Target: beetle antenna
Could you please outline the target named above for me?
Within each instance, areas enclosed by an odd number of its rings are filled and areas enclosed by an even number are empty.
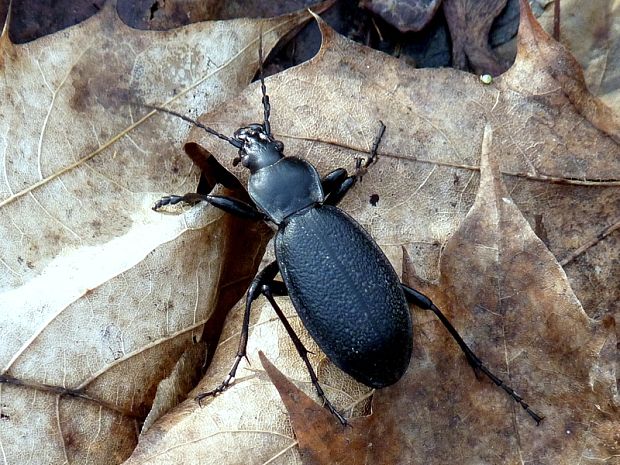
[[[261,84],[262,98],[262,102],[264,110],[264,122],[263,124],[266,134],[271,137],[270,123],[269,122],[270,110],[270,106],[269,97],[266,92],[266,88],[264,80],[263,65],[262,35],[262,29],[259,35],[259,76]]]
[[[241,148],[243,144],[239,140],[232,138],[220,133],[209,127],[187,116],[172,110],[162,107],[146,104],[142,104],[142,105],[152,109],[178,117],[204,130],[208,133],[226,141],[237,148]]]

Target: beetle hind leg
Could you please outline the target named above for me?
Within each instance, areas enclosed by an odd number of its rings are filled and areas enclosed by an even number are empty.
[[[347,421],[329,401],[320,385],[316,374],[307,356],[309,352],[305,347],[293,329],[273,297],[274,295],[281,296],[288,295],[288,291],[283,282],[274,280],[279,271],[277,262],[273,261],[259,272],[252,282],[247,292],[245,310],[239,344],[234,362],[228,375],[219,386],[207,392],[198,394],[195,399],[199,404],[204,398],[216,396],[227,389],[233,382],[239,365],[242,359],[247,357],[246,353],[249,334],[249,325],[252,302],[261,294],[265,296],[282,322],[297,351],[306,365],[311,381],[324,405],[344,426],[348,425]]]
[[[215,396],[227,389],[233,382],[239,365],[242,359],[247,358],[246,353],[249,331],[249,323],[252,303],[258,298],[262,291],[262,287],[267,283],[272,281],[279,271],[276,260],[261,270],[256,276],[250,285],[246,295],[246,302],[240,340],[234,362],[227,376],[219,386],[209,391],[198,394],[194,399],[200,404],[203,399]]]
[[[457,343],[465,355],[468,362],[477,374],[479,371],[483,373],[499,387],[501,388],[531,416],[539,425],[544,417],[532,410],[526,402],[509,386],[486,367],[481,360],[470,348],[447,318],[433,303],[428,297],[412,288],[401,283],[407,301],[425,310],[430,310],[435,314]]]
[[[308,358],[308,351],[293,329],[273,297],[272,286],[266,284],[261,291],[267,299],[280,319],[293,343],[298,353],[304,362],[311,379],[311,381],[316,390],[319,397],[322,401],[325,408],[336,417],[343,426],[348,426],[346,418],[340,413],[328,399],[319,383],[318,378]],[[274,281],[274,283],[278,289],[277,295],[282,295],[282,288],[278,285],[282,283]]]

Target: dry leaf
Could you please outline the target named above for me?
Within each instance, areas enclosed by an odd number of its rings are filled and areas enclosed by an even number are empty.
[[[369,9],[402,32],[419,31],[426,27],[436,14],[439,7],[442,6],[448,27],[452,45],[452,66],[458,69],[471,69],[478,74],[489,73],[495,76],[499,75],[508,67],[508,63],[504,63],[491,49],[489,41],[489,35],[491,28],[498,16],[505,8],[508,0],[445,0],[441,2],[437,1],[407,0],[367,0],[361,3],[365,8]],[[512,16],[512,24],[516,25],[516,18]],[[510,39],[515,32],[513,27],[512,33],[505,41]],[[495,40],[499,37],[496,32]]]
[[[363,0],[362,6],[372,11],[397,28],[402,32],[418,31],[424,28],[434,16],[441,4],[441,0]]]
[[[410,429],[405,438],[396,430],[379,434],[367,463],[391,463],[412,451],[411,430],[427,440],[416,446],[417,460],[429,464],[435,450],[437,463],[505,463],[519,463],[519,452],[529,460],[573,465],[577,450],[583,462],[606,457],[614,464],[617,398],[610,361],[615,345],[609,317],[591,321],[577,299],[573,294],[561,268],[529,228],[522,215],[539,231],[556,257],[562,257],[600,237],[588,250],[588,259],[607,289],[581,288],[580,300],[595,299],[609,313],[618,299],[612,259],[619,249],[613,237],[598,234],[618,223],[619,150],[617,116],[587,92],[580,69],[565,49],[552,43],[526,9],[522,15],[517,63],[491,85],[484,85],[474,76],[453,70],[415,70],[391,58],[349,42],[321,24],[325,42],[314,60],[266,80],[272,106],[271,130],[285,143],[286,154],[309,158],[323,173],[340,166],[352,169],[355,157],[369,150],[381,119],[389,127],[379,149],[380,159],[341,205],[366,226],[400,270],[404,244],[416,273],[427,279],[441,278],[442,290],[432,294],[483,358],[550,418],[538,428],[525,413],[517,410],[503,392],[486,382],[477,381],[459,351],[435,322],[419,321],[417,347],[428,352],[413,359],[414,368],[460,380],[460,388],[431,382],[430,376],[410,374],[424,385],[398,391],[405,382],[377,393],[373,415],[378,425],[388,429],[394,420],[386,406],[402,401],[399,413],[412,415],[401,426]],[[134,463],[175,463],[177,448],[195,446],[211,452],[211,463],[298,463],[293,435],[276,393],[259,370],[258,348],[287,376],[313,396],[304,367],[268,304],[256,302],[248,351],[250,365],[243,364],[234,386],[199,410],[189,403],[150,437],[154,450],[146,447]],[[263,120],[259,86],[254,86],[201,119],[227,135],[245,124]],[[311,359],[330,398],[342,408],[365,396],[368,391],[338,371],[320,355],[315,344],[305,336],[304,342],[315,354]],[[224,329],[224,337],[201,390],[215,387],[228,371],[236,350],[241,318],[239,305]],[[491,165],[499,164],[478,188],[481,134],[488,123],[494,132]],[[476,192],[481,196],[469,219],[485,203],[496,203],[496,222],[467,223]],[[438,262],[460,242],[470,247],[479,242],[488,246],[479,251],[487,262],[453,254]],[[190,138],[208,147],[210,151],[232,159],[233,150],[195,130]],[[502,326],[502,305],[511,305],[525,316],[525,324],[512,312]],[[388,455],[383,438],[389,433],[406,443],[389,443],[395,448]],[[478,265],[477,290],[463,283]],[[482,435],[489,444],[496,438],[497,449],[475,446]],[[300,333],[302,328],[290,305],[285,311]],[[457,312],[472,312],[483,321],[473,323]],[[581,401],[564,397],[571,388],[581,395]],[[556,369],[564,369],[571,384],[564,384]],[[542,312],[548,318],[531,321],[533,312]],[[566,368],[567,351],[578,365]],[[532,255],[538,260],[528,266],[520,261]],[[460,401],[472,401],[472,415]],[[517,248],[532,247],[520,256],[513,251]],[[566,448],[561,448],[567,434],[573,434]],[[535,302],[546,302],[545,308],[533,308]],[[566,264],[569,273],[579,259]],[[439,369],[428,361],[438,357]],[[532,323],[536,333],[524,331]]]
[[[389,128],[380,149],[381,159],[342,205],[368,227],[399,269],[402,257],[401,246],[405,245],[416,271],[428,278],[439,277],[438,264],[442,248],[457,229],[472,205],[478,181],[480,142],[484,125],[489,122],[494,130],[495,142],[492,153],[499,161],[504,181],[517,205],[541,234],[546,231],[548,245],[557,257],[569,254],[598,236],[617,221],[618,153],[618,131],[614,115],[587,94],[577,67],[563,49],[556,47],[537,30],[532,18],[523,14],[520,55],[514,67],[491,86],[484,86],[473,76],[451,70],[414,70],[384,55],[350,43],[324,27],[325,41],[320,53],[313,61],[267,80],[273,108],[272,125],[275,134],[283,139],[288,153],[304,156],[316,163],[322,173],[339,166],[352,167],[354,157],[369,149],[381,118]],[[7,280],[2,281],[2,286],[14,285],[18,291],[8,291],[0,296],[2,308],[16,308],[27,299],[20,292],[39,282],[46,284],[44,277],[56,277],[57,287],[45,295],[58,299],[37,312],[34,290],[28,296],[28,302],[33,302],[30,312],[3,314],[1,323],[3,368],[10,364],[11,370],[3,370],[4,382],[11,380],[12,384],[0,384],[2,412],[0,428],[22,436],[27,445],[15,452],[15,445],[2,442],[3,451],[19,458],[34,454],[43,461],[53,461],[53,452],[62,460],[85,462],[87,458],[100,457],[108,461],[127,452],[113,452],[106,440],[112,437],[117,451],[129,451],[135,440],[134,423],[125,416],[135,406],[145,409],[154,395],[155,381],[170,372],[190,338],[170,338],[169,325],[181,327],[189,320],[189,329],[178,329],[180,335],[198,328],[203,316],[182,314],[181,304],[191,302],[199,312],[205,309],[191,289],[203,290],[200,273],[217,275],[199,264],[214,264],[222,248],[200,248],[200,254],[196,253],[196,239],[187,240],[191,233],[186,233],[170,246],[176,248],[171,252],[161,245],[165,231],[184,231],[186,227],[178,217],[151,216],[145,209],[159,194],[143,195],[148,191],[182,192],[193,187],[190,181],[174,186],[172,174],[176,167],[165,164],[175,152],[181,170],[190,168],[178,148],[183,132],[174,120],[157,118],[156,126],[140,125],[146,132],[140,137],[118,141],[90,162],[78,161],[79,167],[58,178],[45,181],[43,185],[21,197],[8,196],[9,201],[3,204],[3,237],[9,237],[7,252],[1,256],[4,263],[13,266],[18,273],[6,272]],[[191,399],[155,423],[141,441],[130,463],[178,463],[182,461],[198,461],[205,463],[300,463],[294,447],[293,433],[275,390],[260,371],[256,356],[258,348],[265,349],[267,355],[290,378],[297,380],[312,395],[312,388],[306,379],[304,367],[271,310],[258,302],[255,309],[249,351],[251,367],[245,366],[236,385],[200,410]],[[2,153],[10,153],[6,148],[18,146],[24,159],[13,162],[27,163],[29,155],[38,153],[28,133],[41,134],[40,129],[55,126],[54,131],[47,130],[44,134],[63,135],[65,139],[44,140],[43,148],[52,147],[56,158],[46,155],[40,159],[63,166],[62,156],[86,153],[85,144],[101,145],[126,127],[115,120],[121,112],[113,103],[124,100],[124,93],[110,97],[109,91],[100,95],[80,92],[77,101],[86,104],[77,107],[85,114],[71,120],[73,131],[57,129],[56,112],[47,109],[64,109],[67,102],[62,90],[73,81],[73,73],[84,67],[67,65],[63,68],[58,63],[61,87],[46,74],[46,82],[61,89],[41,102],[14,102],[31,93],[3,90],[19,108],[28,108],[27,117],[2,123],[5,136]],[[581,329],[580,338],[602,354],[598,357],[587,351],[580,355],[580,366],[573,375],[585,403],[583,410],[568,413],[569,417],[590,421],[600,414],[603,420],[586,433],[578,426],[566,425],[568,430],[576,432],[576,438],[565,451],[572,458],[576,445],[588,450],[582,454],[584,463],[591,456],[600,458],[606,449],[610,453],[608,463],[614,463],[613,426],[604,416],[612,407],[612,387],[599,407],[602,413],[591,411],[589,402],[600,398],[602,388],[608,386],[610,374],[603,371],[608,353],[602,350],[614,345],[610,335],[605,346],[601,346],[603,337],[580,311],[567,284],[555,279],[554,285],[566,290],[564,298]],[[153,225],[128,246],[122,245],[122,256],[131,268],[118,270],[112,277],[127,285],[122,288],[105,275],[93,285],[70,281],[60,259],[79,255],[86,247],[76,239],[69,241],[65,226],[73,227],[88,246],[89,240],[105,254],[106,264],[112,256],[108,244],[128,236],[136,224]],[[613,236],[606,236],[588,251],[586,264],[597,271],[598,279],[608,285],[603,289],[584,287],[580,300],[596,300],[604,311],[609,311],[618,299],[610,256],[618,256]],[[425,384],[428,396],[443,395],[457,396],[465,389],[471,390],[472,397],[486,389],[500,413],[492,412],[491,421],[511,419],[513,404],[492,386],[476,381],[458,352],[443,354],[433,351],[449,368],[450,376],[466,375],[470,384],[459,384],[461,391],[443,391],[437,386]],[[203,119],[226,134],[249,122],[261,121],[260,91],[256,85],[238,98],[232,99]],[[354,404],[366,395],[368,390],[344,376],[322,357],[316,346],[305,337],[307,347],[317,353],[312,359],[329,396],[338,405]],[[228,369],[236,349],[240,323],[238,310],[231,317],[208,377],[197,390],[216,386]],[[442,294],[432,295],[451,312],[473,311],[480,302],[474,301],[496,287],[503,262],[490,262],[493,266],[485,283],[492,282],[495,287],[484,287],[483,292],[460,292],[442,287]],[[470,326],[457,318],[456,322],[468,341],[474,341],[491,366],[501,368],[502,345],[488,349],[484,346],[495,342],[488,337],[498,329],[491,323]],[[437,458],[444,457],[444,450],[458,441],[440,444],[448,419],[437,414],[425,422],[415,418],[411,425],[435,433],[424,447],[437,451]],[[379,411],[389,414],[379,403],[403,400],[409,408],[424,409],[424,397],[419,400],[407,390],[403,399],[393,395],[400,385],[378,393],[373,417],[384,428],[394,417],[379,421]],[[97,402],[59,397],[53,387],[81,387],[74,379],[87,380],[94,377],[99,381],[89,386],[88,395],[95,395]],[[6,76],[17,76],[23,69],[11,63],[20,64],[18,49],[4,40],[2,46],[2,65]],[[171,96],[161,89],[169,89],[166,79],[169,69],[163,66],[157,78],[164,81],[159,91],[157,79],[151,79],[140,96],[159,101]],[[155,279],[147,260],[134,259],[139,265],[131,264],[131,253],[142,250],[137,246],[158,248],[147,257],[158,264],[171,264],[159,280]],[[240,59],[248,59],[244,70],[249,78],[255,68],[255,42],[240,55],[213,75],[213,80],[233,69]],[[218,235],[217,245],[222,240],[228,241],[231,225],[217,231],[211,209],[191,209],[185,218],[190,220],[207,211],[204,222],[215,225],[203,235]],[[36,166],[43,166],[51,173],[58,173],[59,167],[37,165],[35,156],[29,179],[15,169],[7,178],[31,187],[43,174],[36,171]],[[476,463],[492,463],[497,456],[515,457],[515,448],[504,448],[500,451],[482,452],[467,444],[466,453],[476,453]],[[119,330],[113,325],[97,333],[97,323],[110,318],[101,314],[102,309],[117,312],[120,317],[127,315],[128,329]],[[192,139],[199,139],[225,163],[228,156],[232,159],[232,149],[195,132]],[[93,131],[90,124],[104,119],[113,127],[97,135],[103,142],[89,141],[82,125]],[[595,393],[584,393],[584,368],[600,362],[601,372],[593,375]],[[161,158],[148,156],[157,163],[150,167],[135,155],[137,146],[161,150]],[[536,374],[522,381],[534,391],[544,391],[539,383],[554,382],[558,375],[545,377]],[[514,417],[524,434],[540,434],[526,415],[519,411]],[[164,121],[176,125],[167,128],[178,137],[173,139],[174,153],[161,145],[165,137]],[[551,409],[565,415],[570,405],[551,398],[540,410]],[[10,253],[12,244],[17,244],[23,236],[25,242],[38,246],[38,250],[21,250],[25,256]],[[158,323],[135,311],[135,307],[170,317]],[[536,255],[544,271],[551,260],[554,276],[561,276],[561,271],[549,256],[542,260],[542,252]],[[103,263],[95,256],[88,265],[89,273],[74,273],[79,277],[92,278],[91,273]],[[73,32],[101,20],[95,19],[65,33],[67,42],[63,48],[69,50]],[[373,456],[385,461],[380,440],[373,442]],[[97,197],[93,199],[85,188],[79,189],[80,182],[95,184]],[[33,439],[38,431],[50,448],[41,450]],[[32,239],[36,225],[48,239],[39,243]],[[420,323],[417,335],[433,335],[429,325]],[[113,187],[119,190],[133,188],[132,200],[114,192]],[[85,348],[92,340],[101,352],[94,357]],[[502,431],[508,431],[507,443],[517,441],[514,431],[502,424]],[[88,82],[88,73],[97,69],[93,64],[92,69],[82,69],[82,78],[75,83]],[[553,459],[558,447],[553,443],[543,460]],[[552,338],[541,342],[557,349],[554,342],[562,343],[564,339]],[[301,327],[290,306],[287,311],[299,332]],[[441,278],[457,282],[458,276],[442,271]],[[449,461],[463,461],[452,446]],[[549,357],[555,362],[563,362],[557,354],[566,349],[561,347]],[[211,295],[197,294],[214,304],[217,296],[214,290]],[[90,407],[100,420],[96,427],[91,424]],[[532,279],[517,283],[522,294]],[[259,259],[259,252],[247,251],[251,262]],[[121,354],[114,366],[104,357]],[[119,421],[114,424],[110,408],[117,408]],[[53,208],[59,204],[57,191],[63,194],[63,209]],[[472,301],[452,303],[455,294]],[[92,369],[93,361],[101,360],[99,365],[102,375]],[[178,108],[197,108],[186,99]],[[572,270],[581,256],[567,264],[567,273]],[[30,381],[29,387],[18,386],[16,379]],[[61,370],[54,370],[58,363],[55,358],[66,361]],[[171,296],[181,299],[172,306],[166,305]],[[125,44],[135,33],[125,29]],[[502,237],[498,224],[491,224],[495,229],[495,237]],[[411,449],[401,446],[395,453],[406,454]],[[13,77],[12,82],[27,84],[31,81]],[[448,348],[450,341],[443,341],[439,332],[438,343]],[[17,257],[22,257],[24,268],[16,268]],[[530,298],[529,293],[521,304],[520,300],[513,305],[527,305]],[[151,352],[169,348],[173,355]],[[544,354],[538,354],[536,360],[545,366]],[[104,23],[106,31],[114,31],[114,24]],[[522,238],[535,243],[530,231]],[[553,436],[553,440],[561,445],[564,437]],[[101,63],[106,59],[98,55],[92,62]],[[488,417],[477,417],[481,428]],[[28,261],[36,267],[34,271],[27,272]],[[140,346],[139,341],[150,338],[149,345]],[[71,325],[71,316],[79,322],[76,329]],[[142,391],[133,388],[132,381],[137,386],[148,386]],[[119,225],[114,225],[114,218],[125,218]],[[610,254],[600,254],[600,248],[612,250]],[[421,454],[418,459],[428,463],[428,456]],[[126,393],[134,394],[128,407]],[[235,33],[244,28],[233,22]],[[526,226],[517,214],[519,228]],[[60,115],[69,115],[73,112],[58,110]],[[95,289],[82,297],[86,287]],[[124,381],[118,387],[113,384],[115,379]],[[91,86],[95,89],[107,88],[102,84]],[[148,246],[146,238],[159,243]],[[37,103],[46,110],[34,111]],[[29,331],[30,327],[41,328],[40,332]],[[150,379],[137,378],[148,372]],[[558,316],[557,328],[564,329]],[[53,217],[59,209],[64,216]],[[538,448],[540,443],[535,441],[530,447]],[[194,26],[168,34],[191,30]],[[24,120],[25,128],[15,127]],[[436,375],[437,367],[427,368]],[[458,434],[450,429],[451,439]],[[104,398],[111,390],[115,396]],[[75,192],[82,194],[76,198],[70,195]],[[166,172],[160,166],[172,166]],[[22,192],[11,183],[14,192]],[[26,313],[30,321],[20,319]],[[126,335],[139,338],[137,343]],[[109,53],[116,48],[102,48]],[[507,250],[515,244],[502,245]],[[104,216],[107,211],[113,212],[113,216]],[[93,229],[96,224],[101,228],[100,232]],[[21,146],[15,141],[20,134]],[[490,189],[479,189],[488,195]],[[161,65],[150,60],[146,64]],[[247,35],[253,40],[256,32]],[[494,433],[485,431],[490,439]],[[465,267],[469,260],[461,259]],[[146,80],[152,75],[145,71]],[[472,431],[462,430],[465,436]],[[47,62],[39,58],[39,65]],[[229,29],[219,31],[230,34]],[[30,47],[40,46],[38,41]],[[123,147],[123,143],[136,145]],[[131,176],[128,181],[122,174]],[[125,75],[131,76],[132,68]],[[215,102],[204,105],[211,107]]]
[[[600,0],[585,2],[577,0],[561,0],[560,33],[560,41],[568,47],[583,67],[586,81],[591,92],[599,97],[608,105],[617,109],[620,105],[620,88],[618,84],[620,77],[620,0]],[[539,19],[546,31],[552,31],[554,6],[552,2]]]
[[[508,67],[498,61],[498,57],[492,52],[489,42],[489,35],[493,22],[506,5],[507,0],[474,1],[468,0],[444,0],[442,5],[452,40],[452,67],[465,70],[471,68],[475,73],[480,74],[488,73],[494,76],[501,74]]]
[[[498,158],[492,147],[489,128],[482,146],[481,179],[476,201],[462,224],[446,245],[441,260],[441,278],[437,286],[409,279],[409,283],[430,296],[462,333],[477,354],[545,418],[538,427],[519,406],[487,380],[478,381],[448,333],[432,314],[416,313],[416,335],[413,361],[406,376],[397,384],[376,394],[373,404],[373,426],[369,441],[402,445],[385,450],[373,449],[369,463],[419,464],[438,463],[462,463],[509,464],[526,463],[557,464],[596,463],[615,454],[614,433],[619,428],[614,370],[615,338],[611,316],[601,323],[589,319],[572,291],[561,267],[530,227],[508,194],[500,176]],[[441,431],[441,440],[437,440],[437,431]]]
[[[299,446],[301,459],[304,465],[319,465],[323,464],[338,465],[353,465],[357,463],[362,463],[368,444],[368,425],[372,419],[368,417],[363,417],[351,419],[349,425],[343,427],[339,420],[326,409],[315,402],[282,374],[266,357],[263,353],[259,352],[261,363],[271,381],[277,389],[287,409]]]
[[[225,465],[301,464],[296,438],[278,392],[261,369],[260,350],[285,374],[302,387],[307,394],[314,396],[315,392],[308,378],[306,369],[278,318],[266,301],[259,299],[253,306],[248,347],[249,364],[242,362],[233,386],[217,397],[204,400],[201,407],[191,398],[163,417],[142,437],[135,452],[125,465],[159,465],[193,461],[208,465]],[[301,323],[287,300],[278,299],[295,331],[303,337],[304,345],[313,353],[308,356],[322,381],[322,385],[330,399],[339,406],[352,405],[344,411],[347,416],[358,415],[365,411],[356,406],[367,397],[370,389],[357,383],[325,360],[317,345],[305,334]],[[244,310],[244,302],[240,302],[229,314],[215,357],[203,381],[190,395],[216,387],[228,373],[237,349]],[[322,421],[336,421],[332,434],[342,430],[341,425],[327,412],[327,416],[319,414],[322,409],[318,404],[314,410],[318,417],[318,433]]]
[[[0,192],[2,252],[0,256],[0,415],[0,448],[5,461],[13,463],[118,463],[133,451],[142,422],[151,408],[159,382],[176,369],[176,376],[166,395],[179,397],[200,368],[205,349],[201,346],[190,367],[178,360],[201,337],[204,324],[221,301],[240,298],[262,255],[264,228],[240,223],[211,208],[198,207],[178,216],[157,214],[149,209],[162,193],[194,191],[198,174],[181,150],[189,128],[185,123],[146,112],[139,102],[177,104],[196,115],[241,91],[257,70],[259,31],[263,32],[263,46],[268,52],[283,35],[310,18],[307,11],[269,20],[242,20],[196,24],[168,32],[135,31],[121,23],[111,3],[99,14],[77,26],[20,47],[10,43],[6,29],[0,39],[2,109],[0,147],[4,167]],[[225,262],[241,243],[248,256],[232,274]]]
[[[442,278],[439,285],[430,285],[411,276],[406,281],[429,295],[443,309],[452,309],[450,319],[467,334],[477,336],[470,343],[480,355],[484,352],[488,367],[502,367],[502,376],[510,385],[522,387],[521,394],[546,416],[539,427],[515,403],[486,379],[480,383],[464,360],[463,354],[434,315],[417,310],[414,357],[408,373],[396,385],[376,392],[371,416],[352,420],[352,428],[344,428],[316,403],[311,404],[303,393],[261,358],[266,369],[281,395],[296,433],[304,465],[350,464],[545,463],[553,464],[596,463],[617,454],[617,393],[614,374],[615,344],[611,317],[602,323],[589,319],[572,292],[561,267],[526,222],[507,193],[499,172],[498,161],[491,148],[491,130],[487,128],[482,150],[482,178],[476,201],[459,229],[447,243],[441,265]]]
[[[351,168],[360,151],[368,151],[378,128],[378,120],[384,121],[388,128],[380,149],[382,158],[355,191],[346,198],[342,207],[356,216],[388,252],[399,270],[401,244],[406,245],[418,268],[429,279],[436,279],[441,245],[447,241],[473,203],[478,176],[479,142],[484,121],[491,121],[508,191],[556,257],[563,260],[618,223],[620,208],[617,203],[619,181],[618,116],[587,92],[580,68],[568,52],[545,35],[532,16],[523,15],[519,54],[513,67],[487,87],[475,76],[452,70],[416,70],[396,60],[343,40],[327,30],[322,50],[314,60],[268,79],[272,106],[273,131],[284,141],[286,153],[309,158],[323,174],[338,167]],[[595,284],[591,289],[580,283],[579,298],[592,301],[586,308],[592,316],[617,303],[617,288],[609,285],[614,275],[609,258],[617,244],[611,235],[584,254],[566,264],[567,274],[574,269]],[[227,103],[203,120],[225,133],[262,118],[259,87],[255,86],[236,100]],[[227,146],[194,131],[192,137],[216,154],[231,153]],[[370,203],[371,194],[379,197],[376,207]],[[241,178],[248,175],[238,169]]]

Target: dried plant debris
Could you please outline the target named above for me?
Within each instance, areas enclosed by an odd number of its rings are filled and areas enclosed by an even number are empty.
[[[375,392],[370,416],[359,420],[361,438],[351,438],[348,457],[354,463],[517,463],[521,460],[553,464],[593,463],[619,454],[614,445],[618,403],[614,371],[616,340],[613,325],[613,306],[618,299],[612,260],[619,249],[611,234],[593,243],[599,232],[617,223],[619,179],[618,129],[608,109],[587,92],[578,67],[567,51],[547,37],[523,4],[517,63],[506,73],[485,85],[475,76],[453,70],[415,70],[398,61],[349,42],[322,24],[324,40],[320,54],[308,63],[267,79],[272,108],[271,125],[275,135],[284,141],[286,153],[300,155],[314,162],[322,174],[338,167],[352,168],[356,157],[369,150],[379,119],[388,127],[378,161],[341,206],[365,225],[410,283],[432,296],[485,361],[546,417],[540,427],[488,380],[479,381],[435,316],[415,310],[415,350],[409,372],[397,385]],[[267,302],[255,304],[247,363],[243,362],[235,385],[200,409],[189,403],[165,424],[161,434],[149,436],[157,446],[133,457],[137,463],[150,456],[153,463],[179,460],[191,436],[191,454],[209,457],[207,463],[300,463],[324,463],[333,445],[333,457],[340,457],[342,435],[330,442],[339,424],[318,405],[312,406],[296,389],[315,396],[302,362]],[[329,396],[350,418],[351,408],[368,397],[368,389],[338,371],[305,334],[302,341],[315,354],[310,357]],[[240,126],[262,118],[260,88],[257,84],[201,119],[227,134]],[[236,351],[243,304],[239,304],[227,324],[212,366],[199,390],[211,389],[225,376]],[[557,260],[585,244],[589,244],[587,262],[607,288],[580,286],[576,295],[567,277],[579,259],[561,267]],[[260,370],[259,349],[296,385],[276,381],[280,395]],[[226,145],[195,130],[190,137],[221,156],[234,155]],[[304,330],[287,298],[277,300],[298,333]],[[580,302],[594,300],[607,312],[595,314]],[[367,200],[377,194],[381,200],[373,207]]]
[[[437,11],[441,4],[441,0],[364,0],[361,5],[378,15],[403,32],[418,31],[426,27]]]
[[[443,10],[449,27],[452,40],[452,67],[465,70],[471,69],[478,74],[483,74],[487,73],[496,76],[508,69],[508,64],[500,62],[491,49],[489,42],[489,34],[493,22],[506,5],[507,0],[488,0],[484,1],[470,0],[443,0]]]
[[[181,149],[190,129],[184,121],[159,116],[141,105],[141,101],[186,109],[194,116],[237,94],[250,82],[258,67],[259,32],[263,31],[263,46],[268,52],[281,37],[310,18],[308,11],[273,19],[202,23],[166,32],[139,31],[124,25],[111,5],[79,25],[22,46],[11,43],[6,27],[0,37],[1,101],[0,148],[3,170],[0,194],[2,251],[0,255],[0,414],[0,448],[5,461],[15,463],[119,463],[134,450],[141,423],[151,409],[159,383],[175,371],[178,379],[168,389],[172,396],[186,396],[187,380],[200,373],[205,351],[180,368],[179,360],[202,336],[202,329],[223,299],[238,300],[259,264],[267,237],[264,230],[200,206],[180,215],[161,215],[151,211],[152,204],[164,193],[195,190],[199,174]],[[243,261],[235,260],[235,273],[229,275],[231,252],[242,245],[246,253]]]
[[[8,462],[161,464],[165,463],[244,464],[326,463],[331,451],[345,463],[388,464],[534,463],[560,465],[618,463],[618,396],[616,388],[614,319],[618,300],[620,154],[618,116],[587,91],[581,69],[568,50],[547,37],[523,1],[517,59],[507,72],[485,84],[476,76],[452,69],[419,69],[343,38],[320,22],[324,38],[320,53],[308,62],[267,79],[273,134],[285,143],[285,153],[309,159],[323,175],[336,167],[353,168],[356,158],[369,152],[379,120],[388,126],[375,164],[341,205],[366,227],[408,282],[431,296],[482,358],[547,418],[538,426],[494,385],[477,379],[458,349],[434,317],[413,308],[415,343],[410,370],[400,382],[373,395],[333,366],[309,338],[285,297],[277,300],[312,354],[311,360],[330,399],[351,419],[354,429],[340,433],[333,419],[294,390],[314,396],[305,368],[268,302],[256,302],[247,356],[231,389],[198,407],[192,396],[217,385],[228,371],[237,347],[243,308],[243,299],[225,322],[216,352],[212,344],[187,350],[203,338],[203,326],[218,314],[209,331],[216,334],[223,319],[219,304],[238,300],[262,256],[269,233],[199,204],[177,216],[152,213],[150,207],[162,194],[194,191],[199,175],[181,149],[187,140],[198,143],[244,181],[244,172],[230,166],[236,151],[183,122],[142,108],[138,102],[166,104],[226,133],[263,118],[259,84],[248,85],[257,68],[258,32],[262,30],[264,49],[270,50],[281,36],[307,19],[306,13],[273,19],[205,23],[167,32],[138,32],[124,25],[110,8],[75,27],[20,47],[0,38],[3,94],[0,147],[4,169],[1,194],[0,308],[12,310],[0,313],[0,446]],[[260,349],[293,385],[276,376],[279,392],[261,367]],[[205,353],[214,359],[200,383],[186,393]],[[157,406],[138,444],[138,432],[153,403]],[[304,411],[317,421],[304,424]]]

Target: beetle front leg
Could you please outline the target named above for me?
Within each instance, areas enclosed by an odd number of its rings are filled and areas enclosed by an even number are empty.
[[[324,204],[330,205],[337,206],[347,193],[355,184],[357,180],[356,176],[349,176],[335,189],[325,198]]]
[[[322,179],[322,184],[326,197],[324,204],[331,205],[337,205],[357,182],[362,180],[363,175],[367,172],[368,167],[376,161],[378,147],[387,127],[380,120],[380,129],[374,141],[369,156],[364,163],[360,157],[356,159],[355,171],[353,175],[347,177],[347,171],[341,168],[332,171]]]
[[[356,180],[355,176],[348,176],[347,171],[343,168],[338,168],[322,178],[321,182],[325,198],[324,204],[336,206],[342,199],[350,188],[354,185]]]
[[[174,205],[182,202],[192,205],[202,201],[207,202],[217,208],[241,218],[256,220],[267,220],[266,215],[250,204],[234,198],[225,196],[207,195],[195,193],[189,193],[182,196],[172,195],[161,198],[152,208],[154,212],[167,205]]]
[[[470,348],[447,318],[433,303],[428,297],[416,290],[404,284],[401,284],[407,301],[425,310],[430,310],[435,314],[457,343],[465,355],[469,363],[476,373],[480,371],[493,381],[499,387],[500,387],[516,401],[539,425],[544,417],[533,411],[525,401],[509,386],[486,367],[481,360]]]
[[[362,159],[358,158],[356,161],[356,167],[354,176],[360,181],[370,165],[376,162],[377,158],[377,153],[378,147],[381,141],[386,129],[386,127],[382,121],[379,121],[380,125],[380,128],[374,141],[369,156],[362,165]]]
[[[342,168],[337,168],[326,175],[321,179],[321,183],[323,191],[326,196],[338,189],[343,182],[348,176],[346,169]]]
[[[250,285],[246,295],[246,300],[245,309],[241,332],[241,336],[238,347],[235,359],[229,373],[222,383],[216,388],[210,391],[201,393],[196,396],[195,400],[200,404],[203,398],[217,395],[227,389],[235,378],[236,372],[241,361],[244,357],[247,359],[246,353],[249,331],[249,323],[252,303],[258,298],[262,291],[262,287],[267,283],[272,281],[274,277],[278,274],[279,270],[276,260],[261,270],[256,276]]]
[[[280,319],[293,343],[298,353],[306,365],[311,381],[324,405],[340,422],[343,426],[347,426],[348,422],[338,411],[328,399],[320,385],[316,374],[308,358],[309,351],[306,349],[302,342],[293,329],[273,297],[272,288],[268,285],[264,285],[262,291],[263,294],[267,299]],[[281,295],[281,289],[278,289],[278,295]],[[278,282],[274,282],[276,285]]]

